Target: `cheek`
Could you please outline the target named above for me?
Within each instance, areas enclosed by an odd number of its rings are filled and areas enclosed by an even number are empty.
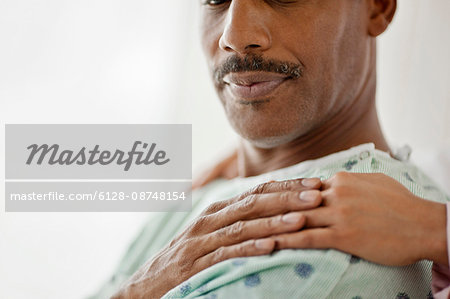
[[[216,39],[214,33],[209,30],[202,29],[201,32],[201,43],[203,52],[208,63],[208,65],[211,65],[211,60],[214,55],[216,51],[215,47],[216,43]]]
[[[200,33],[202,48],[207,60],[209,65],[211,66],[212,61],[220,50],[219,45],[219,40],[223,32],[223,24],[222,20],[225,16],[219,15],[215,16],[207,13],[203,13],[200,26]]]
[[[284,28],[286,37],[282,45],[306,66],[303,79],[305,96],[311,99],[310,104],[314,106],[318,116],[329,116],[344,105],[342,98],[348,92],[355,75],[360,73],[355,62],[361,51],[356,45],[360,34],[360,16],[355,16],[349,13],[349,8],[344,6],[333,6],[333,8],[325,7],[318,13],[302,22],[303,26],[299,26],[296,22],[280,25],[280,28]],[[291,28],[288,32],[285,28]]]
[[[337,52],[335,43],[336,35],[336,29],[330,21],[326,20],[327,16],[319,16],[310,20],[306,20],[300,24],[296,21],[289,23],[280,25],[278,35],[284,34],[280,42],[280,49],[283,49],[292,55],[291,59],[299,61],[305,66],[304,75],[302,79],[304,95],[317,100],[325,98],[329,99],[333,83],[333,79],[336,69],[334,62]]]

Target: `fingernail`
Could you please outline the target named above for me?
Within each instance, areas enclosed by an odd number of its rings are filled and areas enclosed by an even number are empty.
[[[294,223],[298,222],[299,218],[300,218],[300,214],[288,213],[290,214],[287,214],[283,215],[282,220],[283,222],[288,223]]]
[[[308,190],[300,193],[299,197],[301,200],[308,201],[314,201],[319,195],[320,197],[320,191],[316,190]]]
[[[256,240],[255,245],[257,248],[266,250],[274,248],[273,247],[274,242],[270,239],[258,239],[260,240]]]
[[[318,185],[320,181],[320,179],[316,178],[305,178],[307,179],[303,179],[302,182],[303,185],[308,188],[312,188]]]

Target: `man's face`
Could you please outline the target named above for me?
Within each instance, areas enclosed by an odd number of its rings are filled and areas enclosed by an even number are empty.
[[[231,125],[243,137],[258,147],[267,148],[275,147],[293,140],[319,127],[334,116],[342,109],[348,109],[366,82],[369,68],[374,67],[370,62],[372,48],[368,37],[366,25],[367,13],[364,0],[300,0],[294,1],[284,0],[201,0],[202,4],[202,43],[217,91]]]

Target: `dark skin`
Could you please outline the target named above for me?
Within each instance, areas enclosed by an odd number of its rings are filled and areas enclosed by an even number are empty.
[[[373,142],[379,150],[389,151],[380,129],[375,109],[376,63],[376,47],[375,38],[385,30],[392,19],[396,8],[396,0],[227,0],[208,0],[202,6],[202,44],[218,94],[231,125],[243,138],[237,153],[237,167],[228,173],[244,176],[255,175],[326,155],[363,143]],[[144,264],[117,293],[113,298],[158,298],[177,285],[204,269],[232,257],[263,255],[282,248],[335,248],[385,265],[404,265],[426,258],[446,263],[445,246],[445,213],[440,206],[422,200],[407,212],[402,207],[411,204],[409,191],[398,192],[395,203],[387,200],[378,206],[359,200],[367,190],[390,184],[393,190],[401,187],[382,176],[375,183],[367,178],[352,177],[344,173],[340,173],[323,183],[316,179],[270,182],[258,186],[234,198],[211,204],[188,227],[160,252]],[[414,250],[407,255],[397,247],[411,239],[415,239]],[[227,72],[218,72],[230,58],[237,63]],[[371,242],[359,247],[358,241],[361,235],[372,235]],[[391,254],[378,250],[380,244],[387,243]],[[422,226],[414,223],[420,218],[427,224]],[[425,252],[423,244],[430,244],[431,251]],[[348,223],[359,223],[357,230]],[[405,231],[397,231],[394,227],[405,227]],[[387,193],[385,198],[393,197],[395,193]],[[384,223],[382,231],[377,224]],[[432,211],[431,216],[423,211]]]
[[[202,27],[203,46],[211,70],[219,66],[231,55],[261,54],[268,59],[273,58],[296,64],[301,62],[305,68],[302,78],[287,80],[272,93],[266,96],[268,102],[246,105],[239,104],[238,99],[229,92],[228,84],[214,83],[230,123],[243,138],[239,151],[240,173],[244,176],[255,175],[333,153],[362,143],[373,142],[379,150],[389,151],[388,146],[381,132],[375,108],[376,71],[375,64],[375,37],[387,27],[395,10],[395,1],[292,1],[288,4],[280,4],[284,1],[227,1],[215,8],[203,8]]]

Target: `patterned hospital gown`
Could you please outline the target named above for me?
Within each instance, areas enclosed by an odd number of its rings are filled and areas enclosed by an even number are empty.
[[[408,266],[398,267],[382,266],[336,250],[298,250],[283,250],[264,256],[231,259],[212,266],[195,275],[167,293],[163,298],[202,298],[209,299],[232,298],[345,298],[351,299],[372,298],[432,298],[430,287],[432,262],[422,261]],[[416,195],[431,200],[444,203],[450,200],[434,183],[412,164],[394,159],[384,152],[375,149],[373,144],[365,144],[354,148],[318,159],[304,162],[255,177],[239,178],[230,181],[222,180],[215,181],[198,192],[193,193],[193,211],[188,213],[161,213],[152,217],[132,244],[119,266],[116,273],[94,298],[106,298],[117,289],[120,283],[134,272],[149,258],[164,246],[208,205],[212,202],[230,198],[260,183],[273,180],[314,177],[325,179],[340,171],[363,173],[384,173],[396,179]]]

